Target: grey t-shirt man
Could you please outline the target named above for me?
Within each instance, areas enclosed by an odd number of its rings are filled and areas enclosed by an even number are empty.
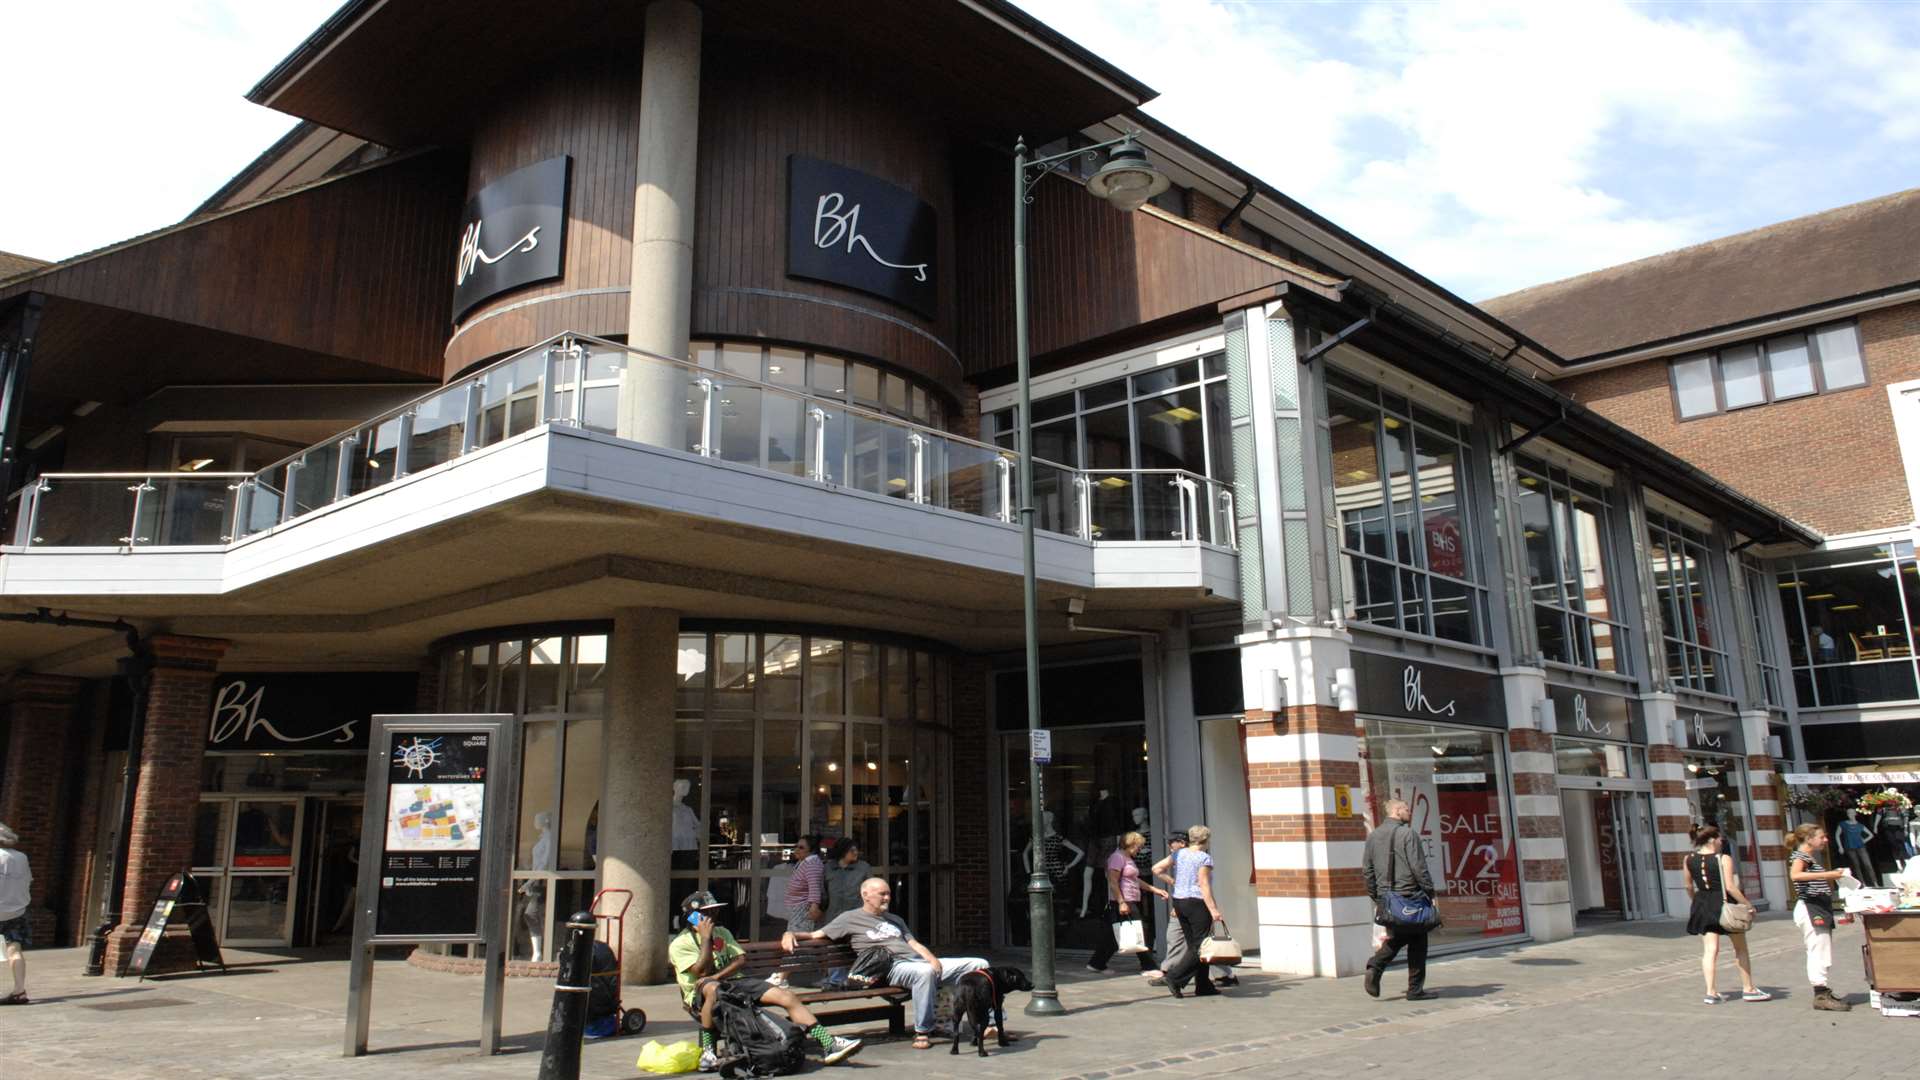
[[[914,939],[902,918],[891,913],[871,914],[863,908],[856,908],[837,916],[820,930],[823,935],[832,940],[847,939],[858,954],[877,949],[884,950],[892,962],[914,962],[922,959],[909,943]]]

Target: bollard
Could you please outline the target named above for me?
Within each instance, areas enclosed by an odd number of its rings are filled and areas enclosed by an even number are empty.
[[[568,938],[558,957],[559,974],[539,1072],[537,1080],[578,1080],[591,981],[595,920],[589,911],[578,911],[566,923]]]

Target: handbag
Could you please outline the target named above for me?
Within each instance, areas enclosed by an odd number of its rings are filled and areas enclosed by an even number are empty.
[[[1202,963],[1230,966],[1238,964],[1242,958],[1242,949],[1229,932],[1224,920],[1215,920],[1209,934],[1202,942],[1198,952]]]
[[[1386,887],[1382,891],[1379,915],[1376,920],[1390,929],[1429,932],[1440,927],[1440,917],[1431,897],[1423,893],[1409,895],[1395,892],[1392,888],[1396,867],[1398,842],[1389,844],[1389,861]]]
[[[1757,913],[1755,908],[1748,905],[1731,902],[1723,902],[1719,920],[1720,927],[1729,934],[1743,934],[1752,927]]]
[[[1142,921],[1136,917],[1114,922],[1112,928],[1116,943],[1116,954],[1139,954],[1147,951],[1144,941],[1144,927]]]

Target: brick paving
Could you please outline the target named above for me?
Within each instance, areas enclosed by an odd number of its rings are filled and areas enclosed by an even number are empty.
[[[1517,1078],[1693,1075],[1786,1076],[1807,1071],[1791,1062],[1813,1055],[1823,1078],[1910,1075],[1920,1054],[1920,1021],[1890,1020],[1866,1009],[1856,927],[1842,927],[1833,982],[1859,1006],[1850,1015],[1811,1012],[1796,929],[1774,914],[1757,925],[1753,942],[1758,982],[1782,996],[1766,1004],[1701,1005],[1696,943],[1676,923],[1642,924],[1585,933],[1570,941],[1516,947],[1437,960],[1428,981],[1441,998],[1417,1004],[1398,999],[1405,975],[1390,972],[1382,1000],[1364,997],[1358,980],[1289,980],[1243,972],[1241,986],[1216,999],[1175,1001],[1133,974],[1091,975],[1074,967],[1061,987],[1070,1015],[1038,1021],[1015,1014],[1019,1043],[986,1059],[914,1050],[880,1031],[846,1070],[850,1075],[1101,1080],[1126,1076],[1351,1077],[1374,1070],[1423,1077]],[[419,971],[396,959],[377,965],[372,1055],[342,1058],[345,961],[313,954],[228,953],[234,973],[134,981],[80,978],[78,950],[42,950],[30,954],[36,1006],[0,1011],[0,1073],[6,1080],[453,1077],[535,1077],[551,991],[537,980],[511,980],[507,997],[506,1052],[488,1059],[475,1054],[480,986],[471,978]],[[645,1040],[692,1037],[669,989],[647,988],[628,992],[653,1018],[646,1035],[587,1046],[584,1077],[639,1077],[633,1061]],[[1728,959],[1720,987],[1739,986]]]

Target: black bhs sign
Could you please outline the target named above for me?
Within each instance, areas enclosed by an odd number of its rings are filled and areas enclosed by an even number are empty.
[[[932,208],[908,191],[868,175],[830,163],[796,155],[789,158],[789,225],[787,274],[837,284],[884,298],[932,319],[937,317],[936,264],[936,218]]]
[[[480,302],[512,289],[562,276],[570,158],[561,155],[520,169],[501,177],[480,190],[466,206],[456,264],[453,318],[456,322]]]

